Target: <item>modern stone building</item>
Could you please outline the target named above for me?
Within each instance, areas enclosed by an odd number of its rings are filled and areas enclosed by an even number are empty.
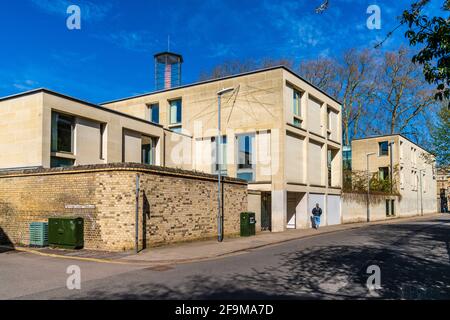
[[[398,201],[391,201],[386,204],[386,215],[410,216],[431,213],[435,213],[437,208],[436,195],[436,177],[434,156],[421,147],[400,134],[395,134],[357,139],[352,140],[352,170],[357,171],[369,171],[372,176],[375,172],[381,180],[392,179],[393,192],[399,194]]]
[[[257,212],[258,228],[281,232],[287,228],[304,228],[310,226],[309,213],[317,202],[324,210],[324,224],[337,224],[342,222],[340,206],[342,168],[341,127],[341,104],[285,67],[274,67],[247,73],[158,91],[97,105],[44,89],[40,89],[0,99],[0,170],[36,167],[52,167],[124,162],[143,163],[215,174],[220,170],[222,174],[247,180],[249,193],[249,210]],[[217,92],[225,88],[233,88],[222,97],[221,165],[216,165],[218,102]]]
[[[249,182],[249,210],[257,212],[258,228],[281,232],[287,228],[305,228],[310,225],[309,214],[315,204],[319,203],[324,210],[324,223],[337,224],[341,222],[340,201],[342,168],[341,135],[341,104],[285,67],[275,67],[165,90],[105,103],[105,107],[151,121],[156,119],[163,127],[192,137],[192,159],[184,155],[184,148],[173,149],[171,155],[166,161],[172,165],[216,174],[219,168],[215,166],[215,159],[218,111],[218,101],[217,92],[225,88],[234,89],[222,97],[222,145],[222,158],[220,170],[226,175],[244,179]]]

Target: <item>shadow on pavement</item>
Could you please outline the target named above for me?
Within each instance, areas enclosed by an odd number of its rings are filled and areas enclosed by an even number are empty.
[[[384,225],[380,227],[360,230],[358,234],[364,235],[369,240],[362,243],[358,243],[342,241],[339,245],[315,246],[294,252],[276,254],[277,263],[269,266],[265,265],[257,269],[249,268],[243,273],[223,272],[212,276],[198,275],[190,276],[175,284],[169,280],[177,276],[177,269],[161,272],[161,279],[156,283],[145,284],[133,278],[132,273],[124,276],[133,280],[122,286],[114,286],[113,293],[108,287],[92,290],[82,293],[88,297],[100,299],[287,299],[450,299],[450,269],[449,254],[450,220],[444,220],[437,224],[422,225],[413,223]],[[367,266],[378,265],[381,271],[381,289],[370,293],[366,285],[368,277]],[[146,271],[150,277],[150,270],[141,270],[141,279],[145,279]],[[239,261],[238,256],[232,261]],[[193,263],[190,268],[196,268]]]
[[[0,247],[0,254],[6,252],[15,250],[12,242],[4,230],[0,227],[0,245],[4,246],[8,246],[6,247]]]

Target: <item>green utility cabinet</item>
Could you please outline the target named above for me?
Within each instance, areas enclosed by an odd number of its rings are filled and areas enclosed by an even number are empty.
[[[44,222],[31,222],[29,228],[29,241],[30,247],[43,247],[48,246],[48,223]]]
[[[256,226],[255,213],[253,212],[242,212],[240,218],[240,234],[242,237],[246,237],[255,235],[255,224]]]
[[[51,246],[69,249],[79,249],[83,248],[84,244],[84,222],[83,218],[49,218],[48,222],[49,228],[49,245]]]

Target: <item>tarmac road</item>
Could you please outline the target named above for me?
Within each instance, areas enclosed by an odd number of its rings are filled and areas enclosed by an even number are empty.
[[[27,253],[8,252],[0,253],[0,299],[356,299],[450,299],[450,215],[415,221],[408,221],[392,224],[383,224],[319,235],[243,252],[239,254],[215,260],[182,264],[171,266],[149,267],[70,260],[38,256]],[[79,265],[81,272],[81,290],[70,290],[66,288],[67,268],[71,265]],[[370,274],[366,272],[369,266],[380,269],[381,289],[370,291],[366,285]]]

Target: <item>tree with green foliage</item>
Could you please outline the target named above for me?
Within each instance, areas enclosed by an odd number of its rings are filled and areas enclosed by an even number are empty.
[[[442,8],[443,12],[447,13],[447,17],[429,17],[423,13],[425,7],[429,4],[430,0],[421,0],[412,4],[410,9],[404,11],[401,18],[401,24],[409,26],[404,36],[408,38],[411,46],[416,46],[421,45],[419,52],[413,56],[413,62],[423,65],[423,72],[426,80],[430,83],[436,85],[437,89],[436,98],[440,100],[446,98],[450,98],[450,0],[444,0]]]
[[[432,150],[436,157],[437,163],[442,167],[446,167],[450,166],[450,110],[448,107],[448,102],[444,102],[442,107],[439,113],[439,121],[437,125],[432,131],[433,150]]]

